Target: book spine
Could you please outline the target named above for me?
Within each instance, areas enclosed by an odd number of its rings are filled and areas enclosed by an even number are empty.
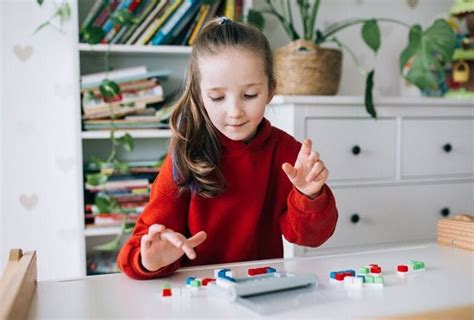
[[[148,28],[152,22],[162,11],[165,7],[169,5],[168,0],[161,0],[152,10],[147,16],[144,21],[143,21],[126,41],[126,44],[134,44],[143,34]]]
[[[137,41],[137,45],[138,44],[144,45],[147,44],[150,40],[152,38],[162,25],[164,25],[166,22],[172,15],[178,7],[182,4],[182,0],[177,0],[166,9],[162,16],[155,20],[145,32],[143,36]]]
[[[105,6],[103,0],[96,0],[94,4],[90,10],[89,11],[86,17],[83,21],[81,25],[80,29],[84,29],[88,27],[100,13],[102,8]]]
[[[109,17],[102,27],[106,35],[114,26],[114,22],[113,22],[111,17]],[[122,0],[114,12],[117,11],[121,11],[119,10],[125,9],[131,4],[132,0]],[[113,13],[112,14],[113,16]]]
[[[106,78],[113,80],[120,78],[141,75],[146,75],[147,71],[146,66],[136,66],[138,67],[125,68],[113,71],[96,73],[81,76],[81,86],[85,87],[93,83],[100,82]]]
[[[172,36],[171,32],[177,25],[185,16],[192,7],[194,2],[193,0],[186,0],[176,11],[172,16],[154,36],[151,42],[153,46],[154,45],[166,44]]]

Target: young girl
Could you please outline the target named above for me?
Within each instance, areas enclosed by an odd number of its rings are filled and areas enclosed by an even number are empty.
[[[270,45],[264,35],[253,27],[220,18],[210,22],[202,31],[193,47],[185,90],[177,102],[171,119],[172,135],[169,153],[152,188],[150,202],[138,220],[130,239],[126,242],[118,256],[118,267],[134,279],[146,279],[168,276],[180,267],[283,257],[282,235],[289,241],[299,245],[315,247],[324,243],[334,232],[338,215],[333,195],[326,183],[328,171],[318,153],[312,151],[312,142],[307,139],[301,144],[292,137],[271,125],[264,117],[265,108],[272,98],[275,85]]]

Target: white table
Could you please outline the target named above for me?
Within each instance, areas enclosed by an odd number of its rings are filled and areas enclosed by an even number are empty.
[[[349,253],[327,254],[322,256],[288,259],[259,261],[181,269],[170,278],[144,281],[131,280],[122,274],[96,276],[60,281],[40,281],[31,306],[30,319],[47,318],[167,318],[179,317],[192,318],[220,318],[224,317],[245,318],[276,317],[281,318],[314,317],[373,317],[403,315],[464,306],[474,304],[474,280],[473,276],[474,253],[469,251],[440,246],[433,243],[419,243],[360,249]],[[194,296],[174,296],[170,298],[161,298],[161,291],[163,282],[170,282],[173,288],[183,287],[187,276],[212,277],[214,269],[225,266],[232,269],[236,275],[245,274],[248,268],[270,265],[278,270],[296,273],[315,273],[319,276],[320,284],[318,288],[297,289],[251,299],[248,305],[237,303],[232,303],[208,294],[204,289]],[[338,270],[355,269],[371,263],[379,264],[383,270],[386,286],[381,289],[374,288],[346,289],[342,286],[335,286],[329,283],[329,272]],[[427,270],[401,278],[396,274],[395,267],[400,264],[408,263],[410,259],[426,262]]]

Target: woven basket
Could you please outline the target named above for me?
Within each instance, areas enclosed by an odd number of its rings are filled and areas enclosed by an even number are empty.
[[[342,51],[335,49],[321,48],[312,42],[300,39],[292,42],[288,45],[274,51],[274,60],[275,76],[277,81],[276,94],[287,95],[335,95],[338,91],[341,73],[342,63]]]

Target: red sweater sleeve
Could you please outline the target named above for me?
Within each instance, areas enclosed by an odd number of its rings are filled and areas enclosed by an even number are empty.
[[[147,270],[141,265],[140,248],[141,237],[147,233],[150,225],[155,224],[162,224],[171,229],[186,235],[186,220],[189,202],[188,195],[178,196],[177,188],[173,180],[172,171],[172,163],[169,155],[165,160],[158,176],[152,186],[151,190],[150,201],[137,221],[135,227],[131,236],[121,249],[117,259],[117,264],[120,270],[132,278],[142,280],[168,276],[177,270],[180,265],[179,260],[170,265],[153,272]]]
[[[335,199],[329,187],[324,185],[320,195],[315,199],[310,199],[299,192],[293,187],[288,196],[287,203],[288,207],[287,211],[280,216],[280,227],[284,236],[289,242],[304,246],[315,247],[322,245],[334,233],[338,216]]]

